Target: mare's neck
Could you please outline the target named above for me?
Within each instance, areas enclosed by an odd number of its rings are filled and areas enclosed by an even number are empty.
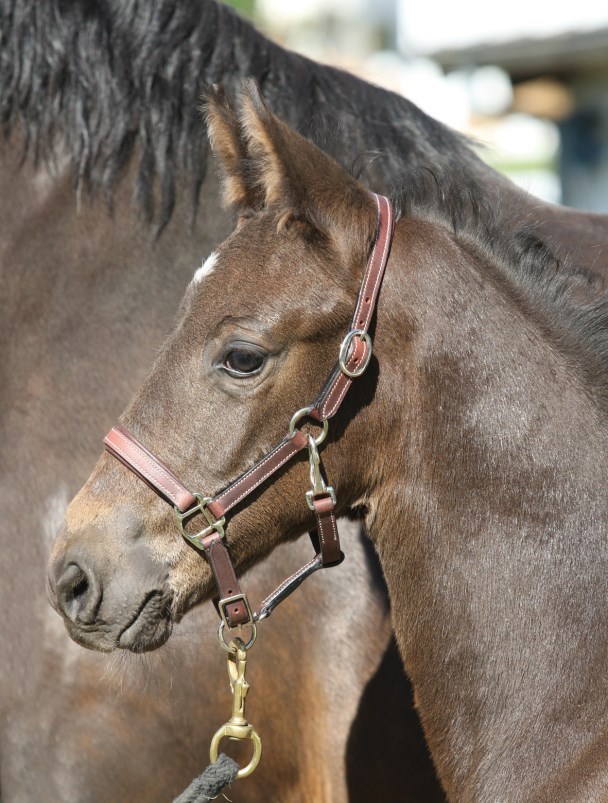
[[[395,478],[376,490],[370,527],[387,579],[397,637],[439,773],[450,795],[456,800],[559,799],[557,791],[574,778],[580,783],[608,726],[607,686],[603,670],[608,634],[604,595],[607,564],[605,480],[608,468],[605,424],[567,358],[548,343],[540,325],[517,304],[498,270],[487,271],[455,244],[452,236],[439,227],[410,221],[399,225],[375,335],[382,372],[377,394],[393,427],[393,440],[383,453],[382,476]],[[391,417],[395,397],[404,400]],[[400,319],[399,331],[388,331]]]
[[[412,166],[461,168],[501,199],[507,227],[531,217],[552,242],[575,254],[578,262],[599,273],[608,260],[601,247],[605,240],[606,222],[602,218],[553,207],[528,196],[481,161],[468,146],[465,139],[423,113],[405,98],[365,83],[341,71],[318,64],[273,44],[228,8],[211,0],[185,0],[177,5],[166,0],[122,7],[75,3],[68,9],[56,0],[50,0],[33,15],[16,13],[10,17],[5,37],[7,45],[0,54],[0,83],[6,88],[1,101],[7,128],[25,124],[32,151],[44,156],[63,143],[82,186],[114,196],[126,162],[135,155],[142,168],[132,173],[143,209],[151,213],[151,189],[159,189],[156,207],[157,222],[165,224],[173,214],[173,188],[196,194],[205,175],[208,149],[198,109],[204,83],[223,83],[234,90],[243,77],[256,77],[272,110],[346,164],[355,167],[372,190],[384,192],[394,185],[399,172]],[[55,86],[63,102],[40,104],[36,86]],[[75,63],[87,81],[72,82]],[[17,9],[24,0],[14,0]]]

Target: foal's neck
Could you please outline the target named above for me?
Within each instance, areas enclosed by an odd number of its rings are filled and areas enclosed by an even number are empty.
[[[376,342],[382,371],[377,400],[388,408],[401,382],[402,422],[384,456],[383,476],[394,478],[376,490],[370,526],[387,579],[398,641],[410,676],[433,755],[448,793],[458,800],[553,799],[608,728],[608,709],[603,666],[608,633],[604,592],[606,567],[605,490],[608,451],[599,408],[585,391],[571,360],[548,341],[541,322],[518,301],[505,275],[461,250],[447,230],[435,225],[407,221],[399,225],[384,290],[384,302],[401,320],[401,332],[383,328],[380,310]]]

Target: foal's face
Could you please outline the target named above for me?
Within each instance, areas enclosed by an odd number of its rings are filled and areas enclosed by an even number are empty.
[[[261,212],[242,219],[237,231],[209,258],[188,287],[174,329],[143,386],[121,421],[176,472],[192,490],[211,496],[262,455],[286,433],[292,413],[313,400],[335,360],[339,343],[347,329],[355,302],[356,276],[364,268],[345,264],[344,256],[308,225],[297,221],[278,226],[275,213]],[[155,648],[170,635],[172,622],[213,590],[207,561],[180,536],[172,509],[107,453],[68,510],[65,526],[55,545],[51,561],[50,582],[53,604],[63,614],[72,638],[87,646],[108,651],[118,646],[138,650]],[[305,501],[308,467],[304,456],[230,519],[226,541],[236,566],[242,569],[272,549],[281,537],[294,537],[308,528],[310,514]],[[334,485],[341,479],[332,473]]]

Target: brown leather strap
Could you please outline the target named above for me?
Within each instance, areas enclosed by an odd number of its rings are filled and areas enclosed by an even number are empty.
[[[153,454],[134,436],[122,426],[117,425],[110,430],[104,439],[105,448],[162,497],[183,512],[196,504],[196,498],[181,482],[177,476],[158,458]]]
[[[368,261],[351,326],[351,333],[356,330],[367,334],[370,326],[385,269],[389,256],[394,226],[394,216],[390,201],[385,197],[374,194],[378,207],[378,229],[372,252]],[[311,415],[321,421],[329,419],[336,414],[353,380],[342,369],[338,363],[315,401]],[[369,359],[368,346],[362,335],[352,336],[345,362],[346,369],[352,372],[357,372],[365,361]]]
[[[343,556],[340,550],[340,545],[338,531],[334,511],[335,504],[330,496],[315,498],[312,500],[316,521],[316,530],[318,535],[321,560],[324,566],[328,566],[341,562]]]
[[[269,595],[262,601],[255,615],[255,620],[260,621],[268,617],[276,607],[290,595],[306,579],[312,574],[318,570],[324,568],[319,554],[316,554],[314,558],[291,575]]]
[[[252,622],[252,615],[245,597],[241,590],[228,552],[221,537],[217,533],[213,534],[201,540],[201,544],[212,568],[219,594],[220,613],[230,628],[240,626]]]
[[[300,451],[307,446],[307,437],[303,432],[296,430],[287,436],[270,452],[259,461],[250,469],[239,477],[211,500],[206,507],[218,518],[222,516],[236,505],[256,488],[277,471]]]

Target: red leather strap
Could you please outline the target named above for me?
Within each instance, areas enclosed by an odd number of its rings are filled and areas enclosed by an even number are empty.
[[[316,529],[318,536],[321,561],[325,567],[342,561],[339,537],[334,511],[335,504],[330,496],[315,498],[312,500],[316,521]]]
[[[270,452],[250,469],[239,477],[212,499],[206,507],[218,518],[231,509],[277,471],[300,451],[307,447],[307,436],[300,430],[296,430],[287,436]]]
[[[250,622],[251,614],[239,585],[229,554],[222,539],[216,532],[202,540],[204,553],[208,559],[214,575],[219,594],[219,603],[223,608],[223,614],[229,627],[236,627]],[[240,597],[240,599],[231,599],[235,597]]]
[[[153,454],[134,436],[122,426],[117,425],[110,430],[104,439],[105,448],[162,497],[183,512],[196,504],[196,498],[181,482],[177,476],[158,458]]]
[[[367,333],[373,316],[382,280],[389,255],[394,226],[394,216],[390,201],[385,197],[374,194],[378,207],[378,229],[373,249],[368,261],[351,326],[351,331],[358,330]],[[343,371],[338,363],[315,401],[311,415],[321,421],[331,418],[336,414],[353,380]],[[351,372],[356,372],[361,364],[368,358],[366,341],[359,336],[354,336],[344,365]]]

